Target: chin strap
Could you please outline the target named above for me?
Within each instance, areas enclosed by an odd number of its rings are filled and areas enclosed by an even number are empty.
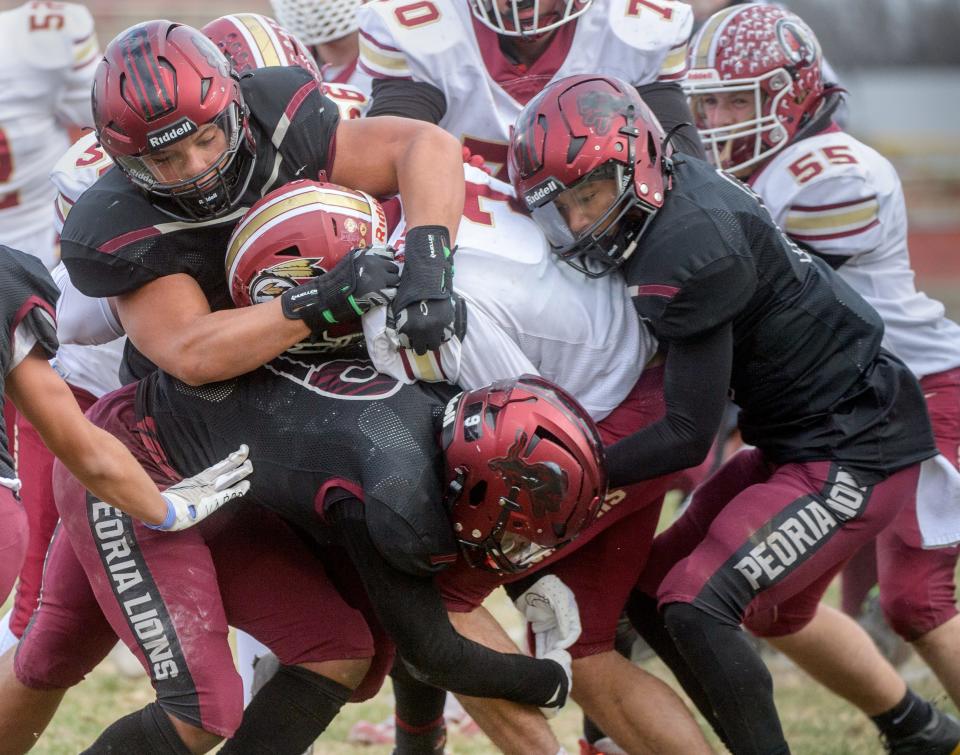
[[[798,141],[816,134],[830,126],[833,116],[839,107],[845,100],[846,90],[836,85],[827,89],[821,97],[821,103],[810,118],[795,134],[791,141]]]

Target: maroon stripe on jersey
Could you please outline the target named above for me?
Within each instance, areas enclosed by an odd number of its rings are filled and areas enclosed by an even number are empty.
[[[391,52],[402,52],[401,49],[383,44],[367,33],[360,29],[359,34],[374,46],[380,49]]]
[[[629,291],[632,296],[656,296],[671,299],[679,292],[679,288],[673,286],[654,284],[649,285],[633,286],[629,287]]]
[[[105,253],[110,254],[127,245],[146,238],[161,234],[161,231],[152,225],[151,227],[141,229],[123,234],[108,241],[98,247],[98,251]]]
[[[320,92],[319,85],[317,81],[311,81],[303,86],[293,95],[284,112],[284,116],[291,122],[299,108],[313,90]]]
[[[164,450],[157,436],[157,430],[154,417],[146,416],[139,419],[131,430],[132,434],[135,435],[151,460],[164,475],[174,480],[183,477],[171,465]]]
[[[416,380],[416,376],[413,372],[405,349],[398,350],[405,373],[410,380]]]
[[[361,59],[358,64],[359,68],[371,77],[380,79],[401,80],[412,80],[412,76],[396,76],[384,74],[383,72],[372,69],[365,65]]]
[[[878,199],[876,194],[869,196],[844,202],[822,205],[801,205],[799,204],[791,205],[790,209],[809,212],[834,210],[866,203]]]
[[[356,483],[342,478],[334,477],[324,482],[316,493],[314,500],[314,509],[320,520],[325,522],[325,500],[328,493],[335,489],[340,489],[345,491],[360,501],[364,502],[364,494],[362,488]]]
[[[47,302],[37,295],[30,295],[17,311],[13,317],[10,336],[11,345],[13,342],[13,335],[19,325],[26,316],[29,311],[35,307],[39,307],[48,313],[55,321],[55,309]]]
[[[794,233],[790,234],[791,238],[802,241],[822,241],[838,239],[858,235],[878,225],[880,220],[876,219],[868,225],[847,231],[828,234],[798,234]]]

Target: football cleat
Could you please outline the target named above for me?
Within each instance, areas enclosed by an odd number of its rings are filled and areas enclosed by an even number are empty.
[[[886,752],[896,755],[960,755],[960,722],[954,717],[937,709],[931,705],[932,716],[926,727],[911,735],[896,739],[887,739],[883,742]]]

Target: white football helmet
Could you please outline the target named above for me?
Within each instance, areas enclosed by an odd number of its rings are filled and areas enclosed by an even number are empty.
[[[594,0],[531,0],[509,0],[506,12],[499,8],[499,0],[468,0],[474,16],[482,23],[500,35],[515,37],[534,37],[553,30],[580,16],[589,9]]]
[[[334,41],[359,30],[356,15],[357,8],[366,0],[270,0],[277,22],[308,45],[318,45]]]

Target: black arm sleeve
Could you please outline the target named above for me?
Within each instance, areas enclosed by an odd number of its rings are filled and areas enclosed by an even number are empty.
[[[697,341],[669,344],[665,364],[664,387],[666,414],[663,419],[614,444],[607,449],[607,463],[611,488],[633,483],[697,465],[706,457],[724,414],[732,364],[732,325],[727,323]]]
[[[677,151],[706,160],[706,154],[698,132],[694,125],[694,119],[685,96],[680,85],[674,82],[656,82],[651,84],[636,87],[638,92],[657,117],[666,133],[679,124],[686,124],[675,132],[671,138],[673,145]]]
[[[400,116],[438,124],[445,114],[447,107],[445,96],[441,90],[429,83],[412,81],[404,79],[374,79],[372,85],[372,95],[373,101],[366,117],[389,115]]]
[[[567,678],[560,665],[550,660],[539,660],[522,655],[496,652],[458,634],[451,625],[439,592],[430,579],[410,576],[392,568],[378,552],[367,532],[362,503],[353,498],[334,503],[326,510],[327,519],[336,526],[339,541],[348,553],[360,576],[378,618],[397,646],[398,652],[419,679],[431,685],[469,696],[502,698],[513,702],[541,706],[558,706],[567,695]]]

